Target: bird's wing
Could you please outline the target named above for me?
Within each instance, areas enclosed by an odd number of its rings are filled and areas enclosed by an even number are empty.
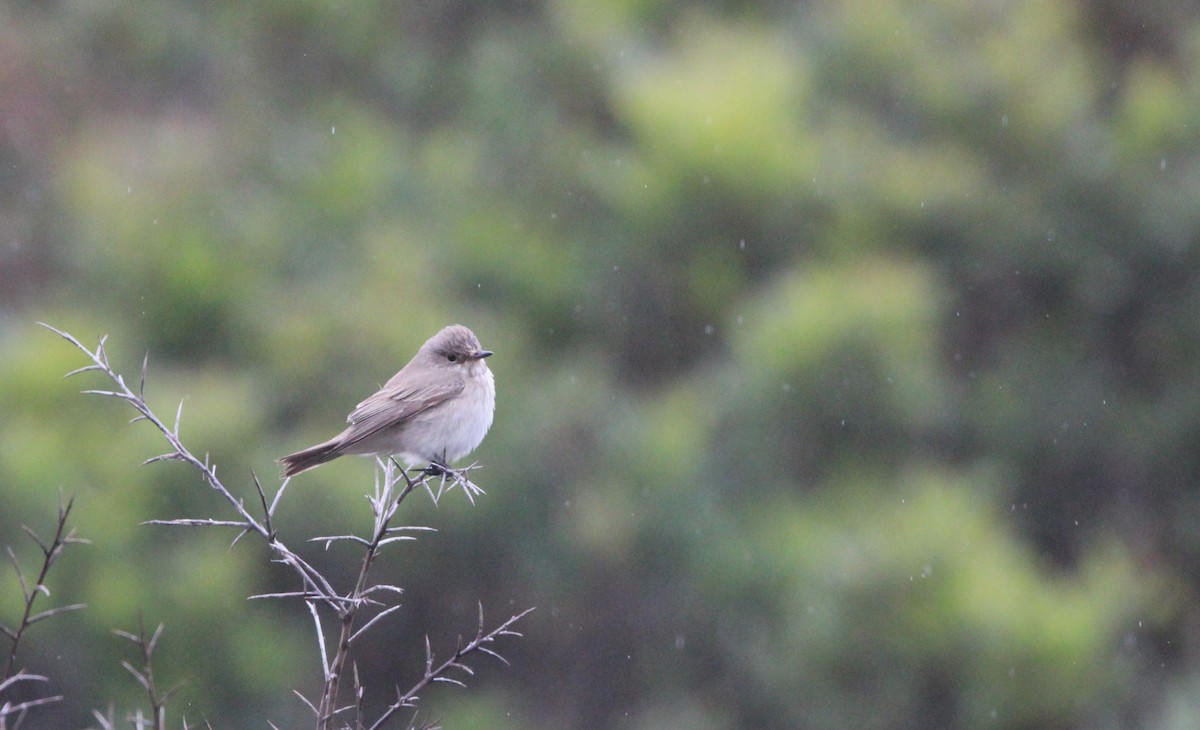
[[[398,425],[458,395],[464,389],[465,383],[462,378],[447,378],[414,386],[385,387],[360,403],[347,419],[351,426],[344,445],[358,442],[378,432]]]

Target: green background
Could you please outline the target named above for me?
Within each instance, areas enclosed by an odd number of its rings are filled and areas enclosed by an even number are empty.
[[[308,614],[299,604],[246,601],[248,594],[296,587],[253,539],[229,549],[229,533],[140,526],[143,519],[231,515],[183,464],[137,465],[164,449],[159,437],[118,403],[77,395],[99,377],[60,378],[84,359],[34,322],[47,321],[91,343],[107,332],[114,365],[133,378],[149,352],[148,401],[168,419],[183,399],[183,440],[249,500],[251,470],[277,485],[275,458],[325,438],[439,326],[463,322],[496,354],[497,420],[476,457],[484,499],[413,500],[400,519],[440,530],[389,553],[377,576],[405,587],[404,606],[358,658],[372,708],[417,679],[426,633],[441,652],[474,628],[477,599],[495,622],[532,605],[522,638],[501,643],[511,669],[483,657],[467,691],[444,685],[424,693],[426,716],[457,728],[1197,728],[1200,714],[1200,10],[1177,0],[818,0],[778,3],[546,0],[530,2],[0,1],[0,542],[33,561],[21,524],[49,533],[59,492],[76,498],[74,523],[92,545],[70,549],[50,577],[52,601],[90,607],[33,628],[20,660],[68,698],[31,716],[26,728],[86,727],[93,707],[134,708],[138,687],[119,665],[131,647],[108,631],[166,623],[156,671],[163,684],[186,683],[170,706],[173,727],[208,719],[215,728],[305,727],[310,722],[291,689],[314,693],[319,667]],[[294,480],[278,517],[286,540],[369,528],[370,461],[345,458]],[[312,546],[305,555],[348,582],[356,551]],[[9,570],[0,571],[0,619],[12,623],[20,593]]]

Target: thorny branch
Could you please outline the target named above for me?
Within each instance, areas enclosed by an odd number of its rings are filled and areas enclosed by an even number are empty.
[[[457,670],[473,677],[474,671],[461,661],[471,653],[480,652],[490,655],[507,665],[508,661],[496,651],[488,647],[498,638],[504,636],[519,636],[523,635],[511,628],[518,621],[535,609],[530,608],[512,616],[502,624],[485,634],[483,608],[480,602],[478,628],[475,638],[465,645],[460,644],[453,655],[435,667],[434,658],[428,638],[426,636],[426,667],[422,678],[407,691],[402,693],[397,690],[397,699],[369,729],[376,730],[401,709],[415,707],[419,699],[418,694],[433,682],[446,682],[465,687],[465,682],[447,675],[453,670]]]
[[[140,669],[127,661],[122,661],[122,666],[135,678],[146,693],[151,704],[152,720],[146,725],[154,730],[166,730],[166,705],[170,698],[183,684],[179,684],[164,692],[159,689],[153,672],[153,658],[164,627],[161,622],[151,636],[147,636],[143,617],[139,614],[139,629],[137,634],[116,630],[113,633],[137,645],[141,654],[142,665]],[[137,727],[143,727],[139,723]]]
[[[85,608],[86,604],[73,604],[51,608],[35,613],[34,606],[38,596],[50,597],[50,592],[46,584],[47,575],[68,544],[88,544],[87,540],[76,537],[74,528],[67,530],[67,523],[73,503],[73,499],[64,503],[60,494],[54,535],[49,542],[45,541],[29,526],[21,526],[24,531],[38,547],[42,554],[42,561],[35,580],[30,584],[11,546],[5,548],[21,588],[23,599],[20,621],[12,628],[0,623],[0,632],[11,641],[3,675],[0,679],[0,696],[20,682],[47,681],[44,676],[29,674],[16,668],[16,664],[19,647],[28,629],[34,624],[61,614]],[[61,696],[50,696],[17,703],[5,701],[0,705],[0,730],[5,730],[8,717],[15,717],[14,727],[18,726],[27,709],[61,700]]]
[[[31,708],[60,701],[64,698],[60,695],[44,697],[18,703],[4,701],[0,706],[0,730],[8,730],[8,717],[14,717],[13,728],[19,727],[27,711]],[[21,670],[0,682],[0,695],[21,682],[48,682],[48,678],[43,676],[30,674]]]
[[[27,526],[21,526],[27,535],[37,544],[44,556],[34,584],[30,585],[11,547],[6,545],[5,550],[17,576],[23,595],[23,609],[20,621],[15,629],[0,624],[0,631],[12,642],[2,679],[7,680],[14,676],[16,657],[19,645],[29,627],[38,622],[60,614],[85,608],[86,604],[75,604],[48,609],[34,614],[34,604],[39,594],[49,597],[51,593],[44,583],[49,572],[67,544],[88,544],[87,540],[76,537],[74,528],[68,531],[66,526],[73,503],[73,499],[63,503],[60,496],[54,537],[48,543],[42,540],[35,531]]]

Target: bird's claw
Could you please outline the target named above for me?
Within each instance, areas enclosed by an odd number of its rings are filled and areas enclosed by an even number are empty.
[[[430,463],[423,471],[427,476],[433,477],[437,477],[449,474],[453,474],[453,470],[445,465],[435,461]]]

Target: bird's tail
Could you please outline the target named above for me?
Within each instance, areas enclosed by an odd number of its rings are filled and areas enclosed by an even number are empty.
[[[283,477],[290,477],[334,459],[342,455],[340,440],[336,438],[283,457],[277,461],[284,466]]]

